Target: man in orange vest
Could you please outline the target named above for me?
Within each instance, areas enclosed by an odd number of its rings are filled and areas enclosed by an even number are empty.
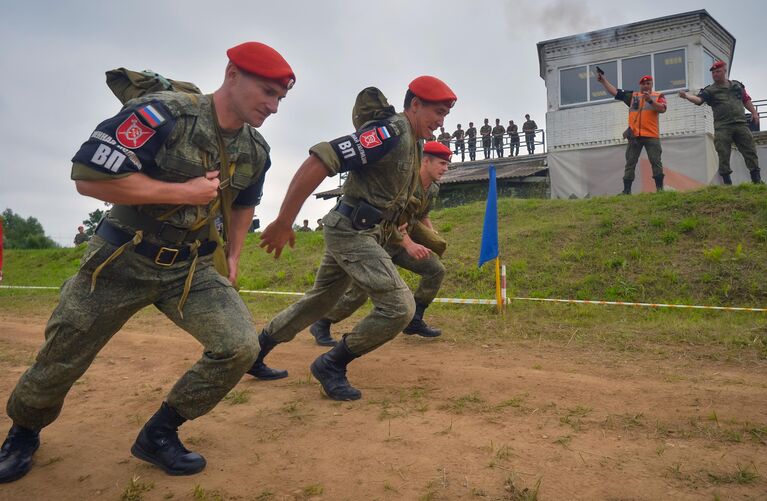
[[[612,96],[629,106],[628,127],[624,133],[629,142],[626,151],[626,162],[623,180],[624,186],[622,194],[631,195],[631,189],[635,176],[635,170],[642,148],[645,148],[651,164],[657,191],[662,191],[664,174],[661,159],[662,150],[659,138],[659,113],[665,113],[667,108],[665,99],[663,95],[653,91],[653,78],[649,75],[644,76],[639,80],[640,91],[618,89],[608,81],[604,75],[598,71],[597,79]]]

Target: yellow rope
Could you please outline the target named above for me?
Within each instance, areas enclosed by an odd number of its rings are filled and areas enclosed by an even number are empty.
[[[183,292],[178,304],[177,309],[181,318],[183,319],[183,307],[189,294],[194,273],[195,273],[198,256],[198,249],[202,243],[197,239],[190,247],[190,251],[194,256],[194,257],[190,266],[189,272],[185,281]]]
[[[130,245],[135,246],[141,242],[143,238],[143,231],[138,229],[132,239],[118,248],[101,264],[93,271],[90,292],[91,294],[95,289],[97,278],[105,266],[121,255],[126,248]]]

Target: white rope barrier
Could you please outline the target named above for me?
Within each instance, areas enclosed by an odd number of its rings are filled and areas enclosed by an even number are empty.
[[[525,301],[582,304],[660,308],[699,309],[708,310],[731,311],[758,312],[762,313],[767,312],[767,308],[716,306],[652,303],[595,300],[585,300],[518,297],[506,298],[506,303],[509,304],[514,301]],[[496,300],[490,299],[439,298],[435,298],[433,302],[457,304],[480,305],[493,305],[497,304]],[[246,294],[302,296],[305,293],[293,292],[241,289],[239,293]],[[58,290],[60,287],[44,286],[16,286],[0,285],[0,289],[22,289],[45,290]]]

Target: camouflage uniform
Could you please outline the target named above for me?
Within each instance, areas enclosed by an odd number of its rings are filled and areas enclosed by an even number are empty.
[[[754,139],[743,110],[745,102],[750,99],[742,83],[732,79],[728,86],[721,86],[714,83],[701,90],[698,95],[704,103],[710,105],[714,113],[715,145],[719,160],[718,172],[722,176],[731,175],[730,160],[732,145],[735,144],[743,156],[745,163],[753,178],[760,172]]]
[[[436,254],[432,252],[427,259],[416,259],[410,256],[401,245],[387,243],[384,248],[391,257],[393,263],[420,276],[419,284],[414,294],[415,303],[427,306],[432,303],[440,289],[445,273],[445,268]],[[368,297],[364,290],[354,283],[331,311],[323,317],[335,324],[348,317],[365,303]],[[407,209],[409,224],[427,217],[438,194],[440,186],[436,183],[432,183],[426,190],[420,183]]]
[[[476,159],[476,139],[477,131],[476,127],[470,127],[466,129],[465,136],[468,140],[468,145],[470,160],[473,161]]]
[[[114,206],[88,244],[78,273],[63,284],[60,301],[46,327],[45,341],[32,366],[22,376],[8,401],[7,411],[14,423],[36,431],[56,420],[70,387],[87,369],[99,351],[134,313],[152,304],[203,345],[202,356],[176,383],[165,400],[184,418],[193,419],[208,412],[234,387],[258,354],[259,346],[253,319],[234,287],[214,269],[211,252],[216,246],[209,236],[207,223],[198,231],[189,230],[197,223],[206,220],[211,206],[172,206],[166,205]],[[71,177],[76,180],[96,180],[123,177],[139,170],[149,177],[167,182],[182,182],[219,168],[219,152],[211,98],[164,91],[128,102],[118,115],[101,123],[75,156]],[[235,205],[255,206],[260,199],[264,175],[269,164],[268,145],[252,127],[245,125],[236,134],[224,139],[233,170],[230,180]],[[155,219],[173,210],[160,231],[136,232],[135,220]],[[111,241],[119,234],[128,238],[123,246]],[[144,254],[158,250],[154,260]],[[187,295],[184,282],[191,278]],[[154,115],[144,119],[150,107]]]
[[[493,145],[495,149],[497,157],[500,158],[504,157],[503,150],[503,136],[505,132],[505,128],[500,124],[495,126],[492,130],[493,140]]]
[[[491,139],[492,127],[488,124],[484,124],[480,129],[480,133],[482,137],[482,143],[484,154],[485,159],[490,158],[491,154]]]
[[[510,152],[510,156],[519,156],[519,148],[520,140],[518,130],[518,125],[514,124],[507,127],[506,131],[509,136]]]
[[[74,240],[75,247],[81,244],[89,241],[90,237],[85,233],[79,233],[79,232],[75,235]]]
[[[465,131],[461,129],[456,129],[453,133],[451,137],[455,139],[455,148],[454,153],[458,155],[459,149],[461,153],[461,161],[464,161],[465,157],[465,146],[464,139]]]
[[[363,201],[383,211],[383,221],[366,229],[355,229],[349,216],[342,214],[340,203],[323,218],[325,250],[313,287],[301,300],[282,311],[263,329],[268,337],[279,343],[290,341],[301,331],[320,318],[334,306],[353,282],[369,296],[375,306],[369,315],[357,324],[345,339],[350,353],[360,356],[377,348],[396,336],[412,319],[415,309],[413,296],[383,246],[391,234],[394,242],[400,241],[401,237],[396,231],[396,223],[420,180],[418,174],[421,162],[421,146],[404,114],[398,114],[384,122],[364,125],[356,134],[315,145],[310,151],[319,158],[332,174],[348,170],[349,174],[344,184],[341,204],[358,207]],[[380,129],[383,125],[389,130],[384,134],[393,136],[392,130],[397,132],[397,136],[382,140],[378,133],[378,145],[369,149],[359,147],[355,156],[344,156],[345,147]],[[360,161],[360,151],[367,155],[366,164],[354,163]]]
[[[442,133],[438,136],[437,140],[444,145],[449,148],[450,146],[451,135],[450,133],[446,131],[446,132]]]
[[[538,127],[534,120],[528,119],[523,124],[522,130],[525,134],[527,150],[529,154],[533,154],[535,150],[535,132]]]

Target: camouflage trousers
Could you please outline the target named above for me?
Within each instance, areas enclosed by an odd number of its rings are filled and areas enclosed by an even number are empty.
[[[758,159],[753,134],[746,124],[732,124],[715,127],[714,145],[718,155],[719,162],[718,171],[720,175],[726,175],[731,173],[730,161],[732,146],[734,143],[743,156],[747,168],[751,172],[759,170]]]
[[[625,154],[626,162],[623,179],[626,181],[633,181],[635,178],[635,169],[643,147],[645,149],[652,168],[653,178],[664,178],[663,169],[661,158],[662,152],[661,141],[657,138],[643,137],[638,137],[630,139]]]
[[[445,275],[445,268],[436,254],[432,253],[425,259],[416,259],[412,257],[399,245],[386,245],[385,250],[391,255],[393,264],[412,272],[422,277],[414,294],[415,303],[427,306],[434,300],[440,288]],[[341,299],[324,318],[336,323],[348,317],[363,305],[367,299],[367,295],[362,288],[353,283]]]
[[[399,274],[390,256],[378,242],[379,238],[375,230],[359,231],[353,229],[349,220],[334,210],[323,218],[325,242],[325,251],[313,286],[301,300],[282,311],[270,321],[265,330],[270,337],[280,343],[291,341],[296,334],[324,316],[333,308],[352,283],[359,287],[373,302],[374,307],[370,314],[360,321],[346,337],[346,343],[350,351],[359,356],[374,350],[395,337],[411,320],[415,311],[413,295]]]
[[[115,251],[115,247],[96,235],[89,243],[78,273],[66,281],[61,290],[61,298],[46,327],[45,340],[32,366],[22,375],[7,404],[7,413],[16,424],[32,429],[40,429],[54,421],[59,415],[65,398],[72,385],[83,375],[98,353],[129,318],[145,306],[154,305],[177,325],[188,332],[204,346],[201,358],[178,380],[165,400],[185,418],[193,419],[210,411],[237,383],[258,355],[259,347],[256,330],[251,316],[236,290],[213,268],[211,255],[199,258],[182,317],[177,310],[191,261],[185,261],[162,268],[147,258],[127,249],[100,272],[92,293],[91,282],[93,270]]]

